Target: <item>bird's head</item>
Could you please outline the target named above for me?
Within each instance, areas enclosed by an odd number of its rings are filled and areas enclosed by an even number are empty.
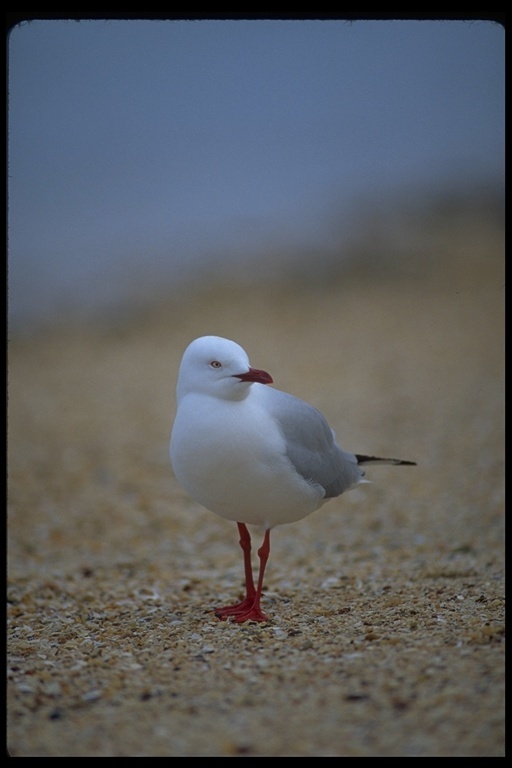
[[[264,370],[253,368],[244,349],[235,342],[216,336],[205,336],[194,340],[186,349],[181,362],[178,379],[177,392],[178,401],[187,394],[200,392],[226,399],[242,399],[246,397],[252,384],[256,383],[265,384],[273,383],[272,377]]]

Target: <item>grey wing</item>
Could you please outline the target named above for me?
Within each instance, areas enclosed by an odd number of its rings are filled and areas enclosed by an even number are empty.
[[[330,498],[338,496],[358,483],[364,475],[363,471],[359,468],[356,456],[341,449],[335,444],[334,435],[325,418],[318,410],[299,399],[275,389],[269,390],[269,401],[268,406],[279,424],[286,443],[286,453],[294,468],[305,480],[321,486],[324,490],[324,498]]]

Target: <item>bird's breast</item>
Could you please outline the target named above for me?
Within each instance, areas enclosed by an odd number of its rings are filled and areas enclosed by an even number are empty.
[[[277,423],[255,405],[244,402],[226,403],[217,399],[186,397],[179,406],[171,437],[170,450],[172,466],[179,482],[195,500],[212,511],[228,519],[269,527],[302,518],[320,505],[321,493],[296,473],[286,455],[285,442]]]

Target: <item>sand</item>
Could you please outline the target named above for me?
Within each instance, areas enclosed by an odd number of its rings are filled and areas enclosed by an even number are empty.
[[[501,239],[471,238],[447,245],[442,257],[421,266],[289,281],[216,284],[193,295],[174,296],[144,311],[90,323],[64,322],[33,335],[12,337],[9,347],[8,502],[8,639],[7,746],[10,756],[504,756],[504,283]],[[332,501],[305,520],[273,530],[263,605],[269,624],[218,622],[213,607],[237,599],[244,579],[236,527],[200,507],[178,487],[167,459],[177,368],[186,343],[207,332],[234,338],[248,350],[253,365],[270,371],[277,386],[309,401],[325,413],[345,449],[418,461],[418,467],[368,467],[371,483]]]

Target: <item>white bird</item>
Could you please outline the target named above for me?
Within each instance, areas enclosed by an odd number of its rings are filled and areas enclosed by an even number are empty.
[[[312,406],[293,396],[268,386],[274,379],[265,371],[251,367],[247,353],[237,343],[217,336],[204,336],[193,341],[185,351],[180,366],[177,385],[177,410],[170,442],[171,463],[177,479],[190,496],[206,508],[226,519],[237,522],[244,559],[246,595],[240,603],[215,610],[217,618],[236,621],[269,621],[260,608],[265,569],[270,549],[270,531],[273,527],[302,519],[331,499],[365,481],[361,464],[377,463],[414,465],[414,462],[353,454],[340,449],[324,416]],[[258,551],[260,562],[258,581],[254,584],[251,561],[251,540],[247,524],[264,528],[263,544]]]

